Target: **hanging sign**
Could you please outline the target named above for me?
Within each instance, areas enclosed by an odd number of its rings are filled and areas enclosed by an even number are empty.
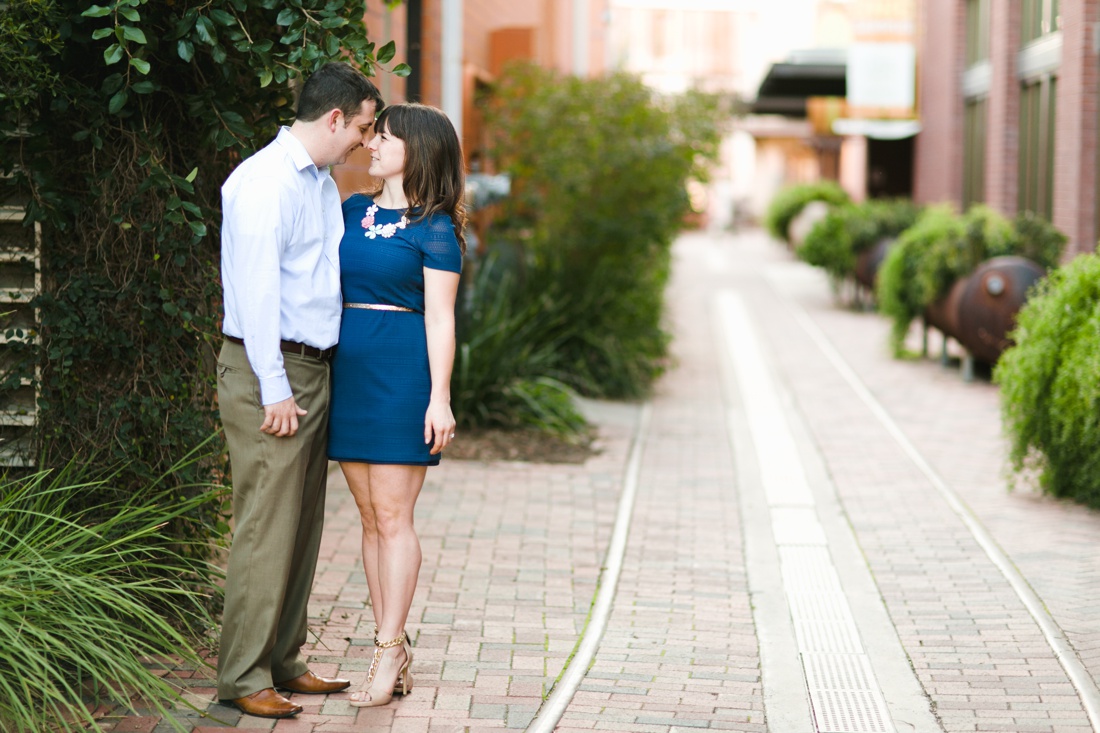
[[[855,0],[852,10],[853,30],[853,43],[849,50],[846,71],[847,101],[846,117],[850,119],[912,119],[916,117],[916,61],[915,0]]]

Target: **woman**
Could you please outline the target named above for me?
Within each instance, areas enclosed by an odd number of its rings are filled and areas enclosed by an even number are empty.
[[[454,437],[455,420],[450,407],[450,381],[455,349],[455,302],[465,245],[464,176],[460,144],[452,124],[440,110],[416,103],[387,107],[376,120],[375,135],[366,146],[371,155],[370,174],[382,182],[375,191],[351,196],[343,205],[345,232],[340,247],[344,312],[333,370],[329,457],[339,462],[361,514],[363,562],[376,624],[375,651],[364,687],[350,696],[352,707],[380,706],[411,689],[412,650],[404,630],[416,585],[422,555],[413,523],[413,510],[429,465],[438,465],[442,451]]]

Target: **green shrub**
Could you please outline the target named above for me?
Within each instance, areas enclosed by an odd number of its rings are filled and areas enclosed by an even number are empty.
[[[1100,324],[1100,255],[1082,255],[1042,280],[1017,316],[1017,326],[1012,335],[1015,342],[999,359],[993,378],[1001,387],[1002,414],[1011,445],[1011,461],[1016,470],[1037,470],[1043,490],[1060,497],[1068,497],[1100,509]]]
[[[493,134],[492,155],[499,169],[511,174],[514,190],[492,232],[493,237],[522,244],[524,272],[520,302],[550,309],[546,317],[571,326],[556,335],[554,377],[588,396],[631,399],[645,394],[665,366],[669,339],[662,322],[672,240],[690,210],[687,181],[706,179],[708,165],[717,158],[722,121],[728,117],[717,97],[694,92],[674,97],[657,96],[636,77],[621,73],[594,79],[567,77],[529,65],[510,66],[494,88],[488,117]]]
[[[1017,236],[1017,243],[1013,253],[1030,259],[1046,269],[1051,270],[1058,266],[1068,238],[1044,218],[1031,212],[1026,211],[1018,213],[1013,223]]]
[[[1028,257],[1044,268],[1055,267],[1067,238],[1049,223],[1031,214],[1021,214],[1011,221],[987,206],[975,204],[962,217],[945,207],[935,207],[920,218],[914,226],[904,232],[880,270],[878,288],[880,309],[893,319],[892,344],[896,354],[902,354],[902,343],[912,320],[922,315],[928,306],[945,296],[956,281],[970,274],[984,261],[998,256],[1015,255]]]
[[[807,234],[805,239],[795,251],[798,257],[809,264],[823,269],[832,277],[839,280],[848,277],[854,269],[856,259],[853,247],[853,230],[862,224],[858,207],[851,204],[843,204],[830,209],[826,216],[815,224]]]
[[[169,475],[129,498],[89,506],[86,495],[118,494],[118,474],[90,478],[88,469],[74,464],[62,470],[0,480],[0,730],[35,733],[47,730],[95,727],[88,701],[127,705],[134,697],[166,714],[166,702],[181,703],[180,691],[170,679],[160,677],[145,667],[150,658],[171,657],[198,668],[204,665],[194,636],[213,627],[205,594],[214,591],[206,579],[220,575],[217,569],[196,558],[208,555],[209,547],[199,540],[181,542],[178,537],[200,534],[192,526],[203,505],[218,506],[223,498],[216,487],[203,487],[190,498],[183,498]]]
[[[852,240],[853,252],[858,255],[877,244],[883,237],[895,238],[914,224],[921,214],[922,208],[909,199],[872,199],[858,205],[863,217],[864,223],[853,231]]]
[[[911,227],[903,231],[881,265],[876,286],[876,293],[880,311],[892,320],[891,343],[894,353],[899,356],[904,353],[904,340],[911,322],[922,314],[928,303],[920,275],[923,260],[927,252],[943,241],[956,241],[964,235],[962,221],[949,206],[934,206],[926,209]]]
[[[899,199],[895,200],[869,200],[859,204],[842,204],[831,208],[828,214],[812,228],[796,251],[798,257],[810,264],[824,269],[835,279],[842,280],[852,277],[858,255],[872,247],[884,237],[896,237],[916,221],[920,209],[910,200]]]
[[[917,270],[917,284],[923,309],[945,295],[956,281],[974,271],[980,263],[989,258],[1014,253],[1018,241],[1012,224],[1002,215],[983,205],[974,205],[960,218],[961,232],[953,232],[954,236],[946,236],[930,240],[922,253]]]
[[[572,391],[563,381],[565,375],[560,372],[558,353],[570,330],[576,326],[565,320],[561,311],[546,299],[523,287],[515,271],[507,268],[497,256],[492,256],[476,268],[467,291],[468,307],[460,314],[455,368],[452,373],[452,407],[461,427],[512,427],[531,426],[566,437],[578,434],[586,427],[586,422],[576,409]]]
[[[849,196],[835,181],[821,181],[813,183],[791,185],[780,190],[771,201],[765,213],[764,224],[768,232],[777,239],[789,242],[788,228],[791,222],[810,201],[822,201],[833,206],[837,206],[851,202]]]

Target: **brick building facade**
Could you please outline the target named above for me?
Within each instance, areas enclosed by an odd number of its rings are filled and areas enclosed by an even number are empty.
[[[962,207],[981,201],[1006,214],[1028,209],[1044,215],[1069,237],[1067,256],[1096,249],[1098,212],[1098,98],[1100,94],[1100,0],[927,0],[919,3],[918,102],[922,129],[915,142],[914,198],[923,203],[947,201]]]
[[[463,147],[468,160],[482,144],[481,114],[474,103],[479,85],[489,84],[507,62],[521,58],[562,72],[594,77],[607,70],[609,0],[586,0],[566,3],[559,0],[461,0],[461,120],[456,120],[462,132]],[[365,19],[369,38],[380,44],[392,39],[396,42],[396,56],[387,67],[404,61],[414,67],[414,75],[405,80],[383,71],[375,80],[388,104],[411,99],[444,108],[446,71],[444,67],[444,3],[457,0],[409,0],[391,9],[378,0],[368,2]],[[360,150],[333,174],[344,195],[370,185],[368,152]]]

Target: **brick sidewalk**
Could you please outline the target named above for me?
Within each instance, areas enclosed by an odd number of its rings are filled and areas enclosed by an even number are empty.
[[[641,478],[617,597],[596,661],[557,730],[667,731],[703,728],[744,731],[765,731],[759,653],[746,577],[734,463],[727,432],[718,354],[713,342],[708,314],[713,287],[722,284],[707,273],[707,262],[682,251],[675,259],[675,275],[669,290],[670,324],[676,337],[672,348],[675,367],[662,379],[652,400],[653,415],[644,448]]]
[[[344,695],[293,697],[306,711],[292,719],[273,721],[241,715],[236,709],[216,703],[213,683],[205,671],[186,681],[192,701],[209,714],[208,719],[181,710],[181,723],[199,733],[231,727],[296,732],[367,733],[378,731],[409,733],[526,727],[571,653],[588,614],[613,523],[637,410],[628,406],[596,406],[600,425],[599,454],[582,465],[446,461],[430,471],[416,511],[423,554],[421,576],[408,627],[414,639],[414,693],[380,709],[355,709],[346,704]],[[373,619],[366,604],[367,590],[360,563],[358,515],[339,468],[331,472],[324,533],[309,621],[318,638],[306,647],[311,668],[319,674],[344,675],[361,685],[370,666]],[[121,716],[114,711],[101,719],[101,731],[168,732],[169,725],[150,714]]]
[[[962,522],[858,400],[793,317],[790,305],[803,309],[949,486],[962,498],[1046,603],[1094,677],[1100,678],[1100,515],[1081,507],[1049,499],[1025,487],[1007,492],[996,388],[985,382],[968,383],[933,360],[897,361],[887,355],[887,322],[878,315],[847,310],[834,304],[824,278],[757,233],[734,236],[686,235],[677,245],[669,301],[675,365],[656,387],[631,529],[614,606],[597,657],[559,726],[560,731],[599,730],[674,733],[691,727],[764,732],[766,698],[746,569],[735,457],[730,446],[717,346],[709,317],[716,292],[733,288],[746,300],[777,379],[784,385],[826,471],[928,703],[944,731],[1090,731],[1081,703],[1034,621]],[[415,639],[415,689],[409,697],[379,709],[350,709],[342,695],[295,698],[307,708],[299,718],[275,722],[245,717],[213,701],[213,684],[201,674],[190,682],[194,701],[231,726],[305,732],[452,731],[525,728],[566,663],[585,624],[615,519],[638,406],[598,405],[601,454],[580,466],[449,461],[430,471],[416,514],[425,558],[409,629]],[[357,514],[338,469],[332,474],[326,530],[310,619],[320,638],[308,649],[314,670],[363,680],[369,663],[371,622],[359,560]],[[152,716],[104,717],[103,731],[167,731],[167,724]],[[183,718],[196,732],[219,728],[209,719]]]
[[[944,369],[936,360],[900,361],[887,357],[888,323],[880,316],[836,307],[819,274],[785,260],[770,265],[773,281],[786,284],[782,296],[755,279],[754,302],[779,366],[816,441],[908,655],[946,731],[1049,731],[1054,733],[1091,730],[1076,693],[1031,616],[957,516],[839,378],[793,324],[779,300],[789,298],[805,310],[944,481],[958,494],[1036,591],[1073,642],[1095,679],[1100,673],[1095,651],[1100,637],[1098,558],[1094,550],[1100,537],[1100,515],[1085,508],[1045,497],[1026,487],[1006,491],[1006,447],[1001,433],[997,388],[987,382],[963,383],[958,369]],[[738,245],[767,260],[769,244],[744,240]]]

